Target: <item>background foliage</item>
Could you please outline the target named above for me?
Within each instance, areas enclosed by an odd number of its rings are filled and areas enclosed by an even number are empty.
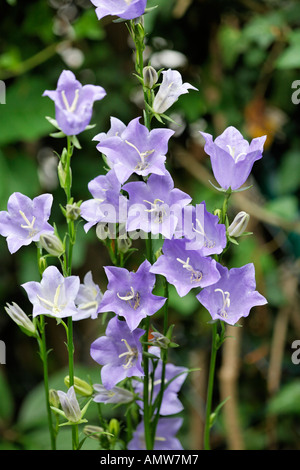
[[[231,328],[229,333],[235,337],[226,341],[219,358],[215,404],[231,395],[213,429],[213,447],[240,449],[300,449],[300,389],[299,366],[291,361],[292,342],[300,337],[299,294],[300,248],[299,196],[300,182],[300,106],[292,102],[292,83],[300,78],[300,3],[296,0],[160,0],[148,2],[160,6],[145,17],[148,34],[147,54],[153,66],[178,69],[186,80],[198,88],[200,93],[184,95],[172,108],[172,116],[181,124],[170,145],[169,166],[177,186],[191,194],[195,203],[205,200],[210,211],[220,206],[221,200],[207,181],[212,178],[208,157],[204,154],[199,129],[218,135],[229,125],[235,125],[248,139],[268,134],[263,160],[255,163],[251,181],[253,188],[232,198],[231,216],[243,209],[250,213],[253,236],[244,238],[227,253],[226,265],[238,267],[249,262],[255,262],[258,289],[270,303],[253,311],[240,328]],[[103,171],[102,161],[91,138],[97,133],[108,130],[110,115],[127,122],[141,113],[139,86],[133,75],[132,47],[124,23],[112,24],[110,19],[99,22],[90,0],[1,0],[0,78],[6,84],[6,104],[0,104],[0,209],[5,211],[8,197],[17,190],[33,198],[41,192],[53,192],[55,202],[51,219],[59,224],[64,222],[59,208],[62,196],[57,183],[55,153],[61,150],[61,141],[48,137],[53,128],[44,116],[54,116],[53,102],[41,96],[45,89],[55,89],[58,76],[63,69],[72,69],[81,83],[93,83],[106,88],[107,97],[94,105],[93,123],[97,126],[79,136],[83,150],[75,152],[73,160],[74,194],[77,200],[90,198],[87,183]],[[29,246],[12,256],[8,253],[5,239],[0,239],[1,260],[0,271],[0,339],[6,342],[7,364],[0,367],[0,449],[33,449],[49,447],[43,401],[41,366],[35,343],[21,333],[4,312],[4,303],[14,301],[30,309],[20,283],[38,279],[35,249]],[[171,353],[174,364],[201,368],[201,372],[194,372],[184,385],[181,397],[185,407],[183,430],[179,436],[185,449],[201,449],[204,408],[210,337],[209,319],[192,294],[180,299],[171,288],[171,320],[175,325],[175,340],[181,347]],[[92,231],[87,236],[80,226],[74,260],[76,273],[82,276],[90,269],[103,291],[106,283],[102,267],[110,263],[105,250]],[[75,374],[93,382],[99,381],[99,369],[89,357],[90,343],[104,331],[101,321],[86,320],[77,324],[75,330],[76,363]],[[61,388],[66,371],[67,359],[64,334],[50,318],[47,322],[51,383],[54,388]],[[70,446],[69,437],[62,432],[59,439],[60,449]],[[96,410],[91,407],[89,424],[97,424]],[[108,416],[122,417],[123,410],[106,410]],[[89,440],[84,448],[93,447],[95,441]],[[139,262],[138,258],[131,261],[133,269]]]

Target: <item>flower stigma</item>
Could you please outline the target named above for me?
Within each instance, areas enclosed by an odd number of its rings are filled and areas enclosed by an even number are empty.
[[[138,355],[137,349],[135,348],[131,348],[126,339],[121,339],[124,343],[126,345],[127,351],[124,352],[119,355],[119,358],[124,357],[126,357],[125,365],[124,363],[123,366],[125,369],[129,369],[130,368],[134,365],[133,362],[133,361],[137,359]]]
[[[161,200],[157,198],[157,200],[156,198],[152,204],[150,201],[145,200],[143,201],[151,205],[153,207],[150,209],[145,209],[146,212],[153,212],[155,215],[154,222],[157,223],[162,223],[165,215],[166,215],[166,210],[163,208],[161,208],[159,202],[163,204],[164,204],[164,201]]]
[[[193,230],[197,233],[204,237],[204,246],[209,249],[214,248],[215,244],[215,242],[214,241],[209,239],[205,233],[204,229],[199,219],[196,219],[196,224],[197,222],[198,229],[195,228],[193,223]]]
[[[201,271],[195,270],[194,269],[189,263],[190,262],[190,258],[188,257],[186,261],[181,260],[180,258],[176,258],[178,262],[180,262],[183,266],[183,268],[190,272],[191,272],[191,282],[197,282],[201,281],[203,277],[203,273]]]
[[[130,291],[124,296],[120,296],[118,292],[117,294],[118,298],[122,300],[127,302],[130,306],[132,308],[135,310],[139,307],[140,303],[140,295],[139,293],[134,291],[133,287],[131,285]],[[134,302],[132,305],[132,301]]]
[[[222,289],[218,288],[213,291],[215,292],[219,292],[222,294],[223,304],[221,308],[219,309],[218,310],[217,314],[224,318],[228,318],[228,313],[226,309],[230,307],[230,293],[227,291],[223,291]]]

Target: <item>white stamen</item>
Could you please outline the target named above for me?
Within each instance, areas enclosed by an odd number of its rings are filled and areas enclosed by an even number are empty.
[[[246,155],[246,152],[243,152],[239,153],[235,158],[235,150],[234,146],[233,149],[229,144],[225,145],[228,147],[230,154],[234,160],[235,162],[236,163],[241,156]]]
[[[130,293],[129,291],[125,296],[120,296],[118,292],[117,295],[120,300],[122,300],[128,302],[129,305],[135,310],[139,307],[140,303],[140,295],[139,293],[134,291],[133,287],[131,285],[130,289]],[[134,304],[133,306],[131,302],[133,300],[134,300]]]
[[[37,296],[40,301],[41,302],[47,306],[45,307],[51,310],[53,314],[58,314],[65,306],[65,304],[61,305],[58,304],[61,287],[61,284],[59,284],[57,288],[55,293],[53,302],[50,301],[38,295]]]
[[[140,171],[144,170],[145,169],[150,165],[145,162],[145,159],[155,151],[154,149],[146,151],[141,153],[137,147],[132,143],[126,140],[125,139],[125,143],[135,149],[139,156],[141,160],[141,162],[137,164],[138,165],[134,168]]]
[[[157,200],[156,198],[152,204],[150,201],[144,200],[142,201],[148,203],[149,205],[153,207],[150,209],[145,209],[145,211],[151,213],[151,212],[155,213],[155,217],[154,221],[155,223],[159,223],[163,222],[163,219],[166,214],[166,212],[165,208],[160,208],[160,204],[159,206],[158,202],[164,204],[164,201],[161,200],[157,198]]]

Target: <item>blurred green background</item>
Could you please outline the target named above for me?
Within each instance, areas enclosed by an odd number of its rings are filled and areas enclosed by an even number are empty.
[[[300,3],[296,0],[150,0],[149,7],[158,3],[158,8],[145,16],[145,24],[148,34],[145,55],[157,69],[170,67],[180,71],[184,79],[200,89],[183,96],[171,109],[169,114],[180,124],[170,144],[168,165],[178,188],[191,193],[194,203],[204,201],[211,212],[222,204],[222,196],[214,191],[208,180],[212,180],[209,159],[204,153],[199,131],[203,130],[217,136],[229,125],[237,127],[248,140],[268,134],[263,159],[255,163],[250,180],[253,189],[232,196],[229,212],[231,220],[240,209],[250,213],[252,236],[242,238],[226,255],[226,265],[234,268],[253,261],[256,268],[257,288],[268,300],[268,305],[253,309],[241,328],[229,328],[229,336],[218,357],[214,405],[230,395],[212,432],[212,449],[300,449],[300,365],[292,363],[292,342],[300,338],[299,282],[300,227],[299,212],[300,168],[300,106],[297,102],[297,82],[300,78]],[[59,206],[65,199],[57,183],[55,151],[60,153],[65,142],[48,136],[54,129],[44,116],[54,117],[53,102],[41,96],[45,89],[55,89],[58,77],[63,69],[71,69],[82,83],[102,85],[108,93],[104,100],[95,103],[92,121],[96,126],[80,135],[81,151],[76,150],[73,159],[73,195],[77,201],[90,198],[87,185],[91,179],[104,172],[102,160],[92,139],[98,132],[108,132],[110,115],[117,117],[127,123],[142,112],[140,87],[134,76],[133,48],[124,23],[111,23],[111,17],[99,22],[90,0],[1,0],[0,40],[0,79],[6,84],[6,104],[0,104],[0,210],[5,210],[11,192],[19,191],[32,198],[43,192],[52,192],[55,200],[50,221],[63,230],[64,221]],[[15,301],[30,315],[30,306],[20,283],[38,279],[35,246],[24,248],[12,256],[8,252],[5,239],[0,238],[0,339],[6,343],[6,365],[0,365],[0,449],[43,449],[49,447],[41,384],[42,372],[35,342],[23,334],[4,312],[5,303]],[[180,394],[184,407],[184,424],[179,437],[185,449],[201,449],[210,339],[209,314],[202,310],[193,292],[181,300],[171,288],[170,299],[171,322],[175,324],[175,340],[181,346],[170,354],[173,363],[202,369],[191,373]],[[74,272],[82,277],[91,269],[95,280],[105,291],[106,281],[102,267],[110,263],[106,250],[97,239],[93,230],[86,235],[80,224],[74,258]],[[89,357],[90,343],[105,331],[101,319],[78,322],[75,326],[75,374],[99,383],[99,368]],[[49,319],[47,333],[51,387],[64,389],[63,378],[66,374],[67,360],[64,331]],[[59,448],[70,448],[70,432],[64,429],[59,436]],[[123,417],[124,409],[106,410],[107,416]],[[90,407],[90,424],[97,424],[97,411]],[[129,263],[130,268],[137,267],[140,257],[136,256]],[[87,441],[85,448],[95,448],[94,441]],[[155,321],[159,329],[159,315]]]

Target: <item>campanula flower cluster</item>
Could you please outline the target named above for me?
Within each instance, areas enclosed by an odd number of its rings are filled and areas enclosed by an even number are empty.
[[[153,331],[152,340],[149,336],[149,323],[157,313],[168,307],[167,289],[163,296],[156,293],[157,279],[174,286],[179,297],[183,297],[192,292],[214,321],[235,325],[243,317],[247,317],[253,307],[265,304],[266,300],[256,289],[254,264],[250,263],[242,267],[229,269],[222,264],[222,253],[228,248],[233,237],[241,235],[248,222],[248,215],[243,213],[230,224],[225,210],[208,212],[205,201],[194,205],[190,195],[176,186],[169,170],[168,151],[174,132],[166,126],[150,128],[149,121],[156,118],[159,123],[166,117],[165,113],[185,93],[197,93],[197,87],[183,81],[180,72],[170,69],[162,71],[160,84],[158,80],[159,74],[153,68],[150,81],[148,70],[140,76],[144,87],[151,90],[147,110],[149,117],[148,126],[139,116],[126,123],[114,116],[110,120],[110,128],[95,135],[94,139],[97,158],[102,156],[107,171],[91,180],[88,185],[91,198],[76,205],[70,196],[70,153],[62,154],[59,171],[61,184],[68,197],[65,213],[68,225],[68,247],[64,238],[58,235],[55,225],[49,223],[53,198],[51,194],[43,194],[32,200],[20,193],[15,193],[9,198],[6,211],[0,211],[0,234],[7,239],[8,249],[12,254],[30,243],[36,243],[40,256],[44,263],[39,281],[29,281],[22,284],[31,304],[33,321],[40,317],[51,316],[60,322],[67,318],[73,321],[96,320],[101,316],[108,318],[104,334],[90,344],[90,357],[100,366],[99,383],[93,385],[93,400],[97,403],[136,404],[139,411],[139,422],[127,445],[128,450],[145,449],[149,447],[148,420],[154,431],[153,450],[183,449],[176,435],[182,424],[182,418],[177,416],[183,409],[180,393],[189,372],[188,368],[175,365],[167,359],[167,351],[173,345],[170,328],[163,332]],[[205,142],[205,152],[209,155],[214,176],[227,200],[232,192],[240,190],[250,174],[254,162],[262,157],[265,136],[255,139],[249,144],[236,128],[229,126],[215,141],[210,134],[202,132]],[[82,85],[71,71],[64,70],[59,77],[56,90],[46,90],[43,94],[55,102],[55,122],[60,132],[68,139],[83,132],[90,124],[94,101],[104,99],[107,93],[101,86]],[[103,293],[95,282],[91,271],[86,273],[83,280],[72,274],[68,262],[72,257],[72,246],[74,235],[74,222],[78,218],[83,222],[85,232],[92,230],[107,235],[102,244],[109,248],[113,265],[103,267],[108,285]],[[98,18],[116,16],[125,20],[131,20],[143,15],[146,9],[146,0],[93,0]],[[74,426],[85,421],[76,396],[76,384],[74,380],[67,393],[59,390],[57,406],[52,406],[52,410],[65,417],[68,425]],[[156,239],[161,242],[159,251],[148,256],[134,269],[125,267],[124,257],[138,236],[149,241]],[[8,310],[10,315],[35,335],[35,325],[25,321],[26,314],[14,303]],[[61,268],[46,263],[54,255],[61,263]],[[112,246],[122,255],[116,259]]]

